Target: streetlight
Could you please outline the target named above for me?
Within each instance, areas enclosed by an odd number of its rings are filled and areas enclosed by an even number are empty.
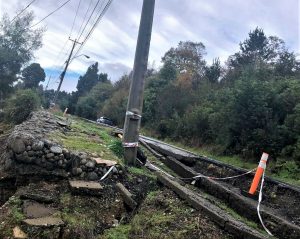
[[[70,54],[68,60],[66,61],[66,65],[63,71],[60,76],[60,82],[57,89],[56,93],[54,97],[54,98],[53,102],[55,106],[55,104],[57,100],[58,94],[60,90],[62,83],[68,67],[71,62],[76,58],[82,56],[86,57],[88,60],[90,57],[88,55],[82,54],[79,55],[74,57],[71,59],[71,56],[75,46],[76,40],[75,40]]]
[[[91,57],[89,56],[84,54],[80,54],[80,55],[73,57],[71,61],[78,57],[83,56],[87,58],[88,59]]]

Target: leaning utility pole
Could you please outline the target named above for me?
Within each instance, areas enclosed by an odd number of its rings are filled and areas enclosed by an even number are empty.
[[[149,51],[151,37],[153,18],[154,12],[155,0],[144,0],[143,4],[138,37],[135,55],[135,59],[134,63],[133,72],[127,108],[124,126],[124,135],[123,140],[125,163],[128,165],[135,165],[136,159],[139,136],[139,129],[141,121],[142,108],[143,104],[144,80],[147,68]]]
[[[74,40],[73,40],[69,38],[73,43],[73,45],[71,51],[67,60],[66,63],[65,67],[63,71],[60,76],[60,81],[57,89],[55,95],[53,102],[54,103],[56,103],[60,89],[65,75],[71,59],[73,52],[74,49],[76,44],[81,44],[83,43],[79,43],[76,39]]]

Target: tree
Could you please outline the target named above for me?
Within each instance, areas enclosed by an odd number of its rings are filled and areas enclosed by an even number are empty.
[[[42,46],[42,35],[45,29],[35,29],[29,28],[33,21],[34,17],[32,11],[27,13],[23,13],[22,15],[12,22],[6,14],[3,18],[0,23],[0,97],[5,96],[12,90],[12,86],[15,81],[17,81],[17,74],[19,74],[22,66],[33,58],[33,52],[38,49]]]
[[[18,124],[19,124],[26,120],[32,111],[37,110],[40,105],[40,99],[37,93],[34,91],[30,89],[25,89],[27,90],[20,90],[16,92],[17,93],[10,98],[9,99],[4,110],[5,114],[5,117],[8,122],[12,122]]]
[[[98,68],[98,62],[95,63],[89,67],[88,68],[86,73],[85,74],[85,75],[79,77],[79,82],[78,80],[77,86],[78,94],[81,96],[90,91],[100,80],[99,81]],[[107,75],[105,74],[102,74],[101,76],[101,80],[104,81],[107,79]],[[106,75],[106,78],[105,76]]]
[[[29,66],[22,70],[22,79],[25,85],[25,88],[37,88],[40,82],[46,81],[45,80],[45,76],[46,76],[43,68],[37,63],[33,63],[29,65]]]
[[[219,58],[215,58],[217,59],[214,59],[212,65],[205,68],[205,75],[209,81],[209,82],[213,83],[217,83],[218,82],[221,75],[222,70]]]
[[[190,71],[198,75],[203,75],[204,71],[204,68],[206,63],[203,57],[205,54],[205,47],[202,42],[197,43],[189,41],[185,41],[187,42],[179,42],[178,47],[176,48],[172,48],[166,53],[162,59],[163,63],[170,63],[179,72],[186,71]]]

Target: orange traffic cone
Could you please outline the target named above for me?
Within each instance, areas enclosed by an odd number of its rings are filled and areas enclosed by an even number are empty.
[[[269,155],[267,153],[263,153],[257,169],[251,185],[249,192],[249,194],[253,194],[252,195],[255,193],[265,169],[266,169],[266,165],[267,161]]]

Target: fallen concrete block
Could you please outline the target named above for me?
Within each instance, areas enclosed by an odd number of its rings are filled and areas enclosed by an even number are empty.
[[[60,226],[64,225],[64,223],[61,218],[57,217],[53,217],[51,216],[49,217],[44,217],[31,219],[27,219],[23,220],[23,224],[24,223],[29,226],[44,227]]]
[[[100,183],[93,181],[72,180],[71,180],[69,180],[70,189],[72,193],[76,194],[89,195],[100,195],[102,192],[103,187]]]

